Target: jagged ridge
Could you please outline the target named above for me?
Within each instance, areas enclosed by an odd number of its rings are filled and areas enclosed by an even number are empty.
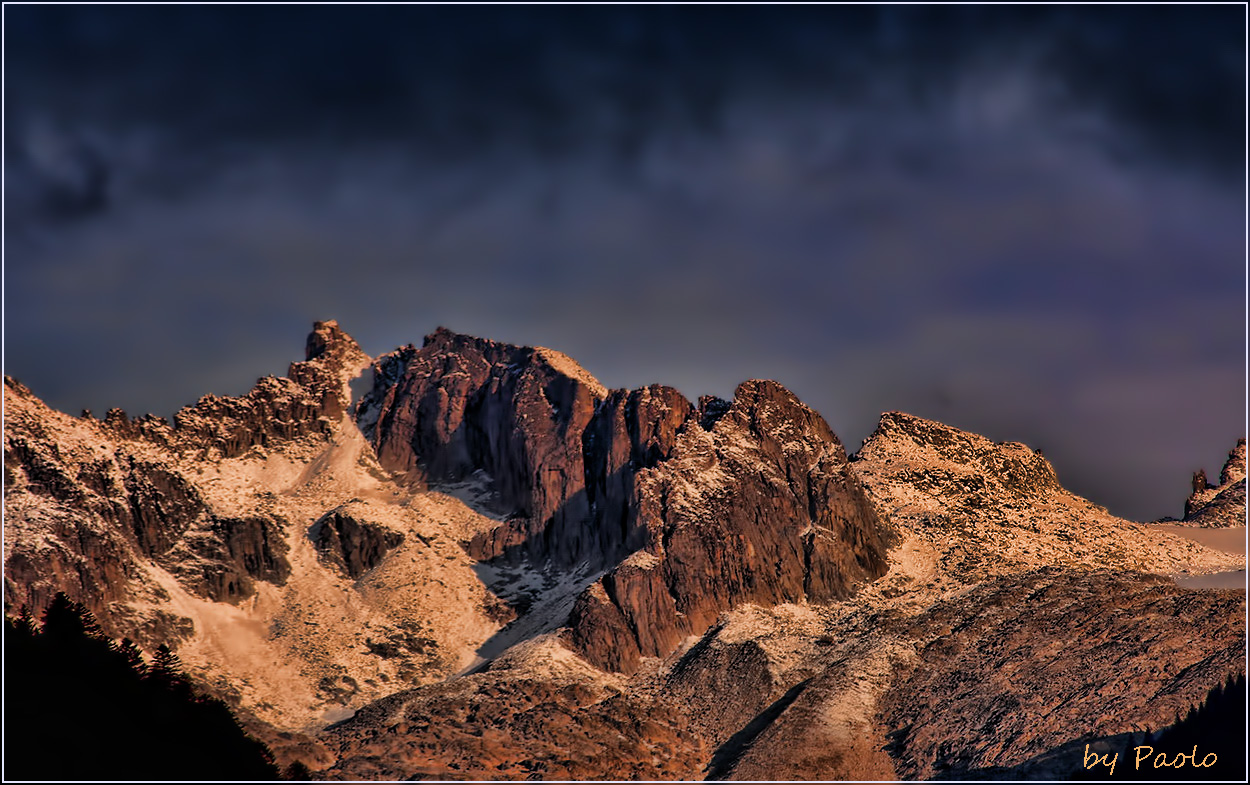
[[[705,398],[697,410],[676,390],[661,386],[608,392],[564,355],[464,336],[440,328],[415,352],[403,349],[375,366],[375,388],[357,413],[373,431],[381,464],[423,484],[457,483],[480,471],[490,478],[492,506],[508,520],[469,542],[470,554],[481,560],[533,561],[610,568],[610,572],[583,593],[572,610],[570,643],[598,666],[629,672],[642,656],[665,656],[687,635],[703,633],[721,611],[743,602],[823,601],[848,595],[855,583],[883,574],[885,542],[878,517],[847,467],[844,449],[821,418],[775,382],[751,381],[739,386],[732,403]]]

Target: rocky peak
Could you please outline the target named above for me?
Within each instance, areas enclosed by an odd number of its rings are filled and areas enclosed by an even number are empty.
[[[1235,446],[1230,452],[1222,469],[1220,477],[1221,487],[1236,482],[1246,477],[1246,438],[1239,438]]]
[[[445,487],[485,478],[490,490],[479,502],[504,519],[498,527],[478,533],[468,545],[474,559],[610,571],[582,593],[573,611],[571,641],[590,661],[613,670],[632,671],[642,657],[667,655],[685,635],[703,633],[721,611],[744,602],[822,601],[847,596],[856,584],[884,573],[885,532],[847,462],[845,451],[824,420],[775,381],[753,380],[739,385],[732,403],[705,396],[697,409],[677,390],[660,385],[609,392],[569,357],[549,349],[520,347],[437,329],[416,351],[401,351],[374,364],[374,388],[357,411],[357,421],[372,435],[381,464],[413,483]]]
[[[850,595],[856,584],[885,574],[886,532],[848,464],[842,446],[823,419],[776,382],[753,380],[739,385],[733,401],[709,427],[677,427],[667,459],[636,471],[630,514],[643,546],[580,595],[570,618],[572,644],[596,666],[631,673],[643,657],[667,656],[685,636],[706,632],[722,611],[746,603],[765,605],[806,600],[821,602]],[[702,425],[719,406],[705,398],[702,414],[686,405],[685,418]]]
[[[940,493],[960,495],[967,506],[983,507],[997,499],[1024,500],[1061,489],[1054,469],[1039,451],[1017,442],[996,443],[982,436],[902,412],[893,411],[882,414],[876,429],[864,442],[854,460],[876,463],[890,463],[897,469],[910,464],[915,468],[902,480],[915,483],[915,487]],[[954,474],[969,473],[976,475],[962,484],[948,482]]]
[[[541,348],[516,346],[454,333],[442,327],[426,337],[421,350],[397,355],[374,388],[364,414],[366,423],[371,423],[379,461],[386,468],[403,474],[411,484],[446,485],[485,475],[491,491],[483,503],[493,511],[516,522],[474,543],[473,552],[477,558],[490,558],[516,547],[545,549],[544,545],[529,542],[535,533],[570,522],[580,525],[587,515],[582,436],[606,390],[590,374],[562,354]],[[385,378],[402,368],[393,384]]]
[[[109,409],[101,425],[114,437],[143,440],[177,452],[229,458],[239,456],[256,446],[271,447],[312,434],[327,434],[334,430],[351,401],[349,383],[371,360],[357,344],[332,321],[316,322],[305,344],[306,361],[291,363],[287,377],[268,376],[258,379],[253,389],[243,396],[204,395],[195,405],[184,407],[175,413],[172,425],[163,418],[150,415],[132,419],[119,408]]]
[[[345,413],[350,405],[351,395],[349,384],[372,361],[352,338],[340,329],[336,320],[316,322],[306,341],[306,361],[292,363],[288,371],[289,378],[304,387],[320,400],[321,410],[327,417],[336,420]]]
[[[1193,476],[1191,494],[1186,501],[1184,523],[1205,527],[1219,527],[1239,525],[1246,523],[1246,439],[1240,438],[1229,453],[1221,471],[1219,485],[1210,484],[1204,469],[1199,469]]]
[[[354,341],[342,331],[336,320],[316,321],[312,330],[306,340],[305,361],[310,361],[321,358],[332,351],[339,354],[346,348],[345,344],[349,342],[354,345]]]
[[[11,394],[27,399],[31,399],[35,398],[34,394],[23,384],[15,378],[6,374],[4,377],[5,397]]]

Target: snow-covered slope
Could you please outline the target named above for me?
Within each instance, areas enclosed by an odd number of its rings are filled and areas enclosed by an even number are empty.
[[[851,464],[877,506],[893,521],[904,541],[901,552],[932,561],[931,582],[964,584],[1044,566],[1083,570],[1108,568],[1140,570],[1165,574],[1217,571],[1244,567],[1244,558],[1216,551],[1144,524],[1124,520],[1061,487],[1049,462],[1039,453],[1020,443],[1000,443],[936,422],[898,412],[888,412],[854,457]]]
[[[234,399],[210,398],[178,414],[174,427],[155,419],[132,421],[116,412],[105,422],[54,413],[13,380],[6,380],[5,589],[7,606],[43,608],[58,590],[88,604],[111,635],[132,637],[150,648],[169,641],[196,676],[272,725],[292,729],[315,729],[376,698],[411,685],[437,681],[464,668],[512,612],[482,586],[461,543],[495,524],[449,494],[411,492],[392,481],[347,413],[347,383],[369,360],[333,323],[319,323],[309,341],[309,360],[293,365],[292,379],[262,379],[250,395]],[[394,534],[391,545],[364,574],[351,575],[319,548],[314,533],[323,517],[335,512]]]

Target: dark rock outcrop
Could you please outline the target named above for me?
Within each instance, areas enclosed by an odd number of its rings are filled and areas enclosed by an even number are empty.
[[[197,559],[181,559],[177,553],[163,560],[169,570],[193,591],[214,601],[235,603],[254,595],[256,579],[282,586],[291,574],[291,567],[286,557],[288,551],[281,522],[258,516],[212,518],[211,522],[186,540],[185,546]]]
[[[321,558],[354,579],[376,566],[388,552],[403,542],[404,535],[372,522],[362,521],[340,509],[331,511],[317,521],[310,529],[309,534]]]
[[[140,551],[149,557],[164,554],[179,540],[187,529],[208,510],[196,489],[180,475],[160,465],[136,460],[132,457],[125,475],[125,486],[129,511],[129,521]]]
[[[632,504],[644,546],[580,596],[570,618],[572,645],[593,663],[610,670],[633,672],[642,656],[665,656],[687,635],[704,633],[722,610],[747,602],[765,605],[804,600],[821,602],[848,596],[856,584],[885,574],[886,535],[874,510],[848,465],[844,450],[823,419],[775,382],[753,380],[740,385],[730,406],[707,431],[698,426],[680,431],[668,460],[638,472]],[[705,410],[691,421],[709,421]]]

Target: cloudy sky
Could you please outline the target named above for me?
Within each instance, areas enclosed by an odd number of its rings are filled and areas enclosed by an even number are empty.
[[[205,393],[237,394],[301,356],[311,321],[334,317],[374,355],[420,338],[438,326],[510,342],[551,346],[570,354],[611,387],[668,382],[688,395],[728,394],[744,378],[775,377],[823,414],[852,451],[886,410],[898,409],[1045,450],[1066,486],[1130,518],[1179,515],[1194,468],[1215,472],[1245,425],[1245,8],[1240,6],[547,7],[5,6],[5,369],[62,411],[123,409],[167,415]]]

